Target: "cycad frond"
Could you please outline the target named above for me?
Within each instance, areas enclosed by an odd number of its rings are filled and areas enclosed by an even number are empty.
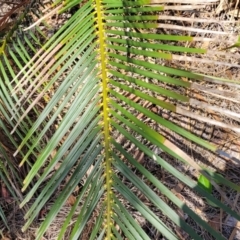
[[[222,79],[168,66],[165,61],[179,60],[180,53],[188,54],[188,60],[193,58],[192,54],[200,55],[208,52],[204,49],[184,47],[181,42],[197,42],[212,40],[198,37],[158,34],[155,30],[162,27],[157,15],[165,9],[176,9],[172,4],[166,7],[160,5],[160,1],[147,0],[135,1],[97,1],[66,1],[63,10],[81,3],[81,7],[41,49],[29,61],[22,59],[26,64],[12,83],[16,83],[15,88],[6,90],[12,92],[11,104],[8,100],[14,125],[12,134],[21,134],[22,141],[15,154],[25,152],[21,164],[31,158],[34,163],[24,182],[23,190],[27,189],[32,181],[36,180],[35,185],[29,190],[21,205],[22,207],[37,193],[37,198],[26,215],[26,223],[23,230],[29,227],[40,211],[52,197],[61,184],[62,188],[46,218],[40,228],[36,239],[40,239],[67,200],[75,191],[81,180],[86,178],[85,184],[80,190],[57,238],[62,239],[71,222],[75,210],[81,207],[81,212],[74,222],[70,239],[78,239],[95,209],[99,209],[90,239],[115,239],[150,239],[131,214],[122,199],[135,209],[167,239],[178,239],[177,234],[159,218],[132,189],[135,189],[157,209],[194,239],[202,239],[194,230],[175,210],[180,208],[216,239],[225,239],[220,233],[213,229],[199,216],[141,164],[135,154],[124,148],[118,138],[119,136],[136,147],[139,151],[181,182],[239,220],[240,216],[228,206],[229,200],[218,184],[222,184],[239,192],[239,186],[229,181],[212,170],[200,165],[173,142],[166,137],[165,131],[170,131],[214,153],[234,159],[214,144],[205,140],[171,120],[167,119],[148,108],[148,104],[157,106],[164,111],[168,111],[232,130],[239,133],[238,121],[239,114],[226,109],[218,108],[194,98],[188,91],[200,91],[212,94],[212,89],[201,85],[205,82],[224,84],[229,87],[233,86],[239,89],[239,82]],[[175,159],[187,164],[195,169],[198,176],[203,175],[211,182],[222,198],[223,202],[217,199],[194,180],[181,172],[153,151],[154,146]],[[200,115],[192,114],[185,106],[202,105],[206,108],[234,119],[236,123],[232,125]],[[224,95],[228,91],[219,89],[217,96]],[[155,130],[153,124],[162,127]],[[29,116],[32,111],[35,120]],[[141,173],[141,179],[134,170]],[[42,186],[41,194],[36,192]],[[166,201],[160,198],[160,194],[165,197]],[[182,5],[182,9],[186,9],[188,5]],[[121,180],[126,178],[128,185]],[[150,124],[144,122],[148,117]],[[215,65],[219,62],[210,61]]]

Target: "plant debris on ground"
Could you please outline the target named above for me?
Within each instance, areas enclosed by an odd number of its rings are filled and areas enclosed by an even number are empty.
[[[239,1],[219,0],[212,0],[205,3],[193,6],[191,10],[181,11],[166,10],[162,14],[169,17],[158,22],[169,28],[159,28],[157,32],[174,35],[189,35],[201,38],[212,38],[216,37],[218,41],[198,42],[193,47],[192,43],[187,43],[189,47],[208,48],[208,54],[201,56],[180,55],[171,61],[149,58],[144,61],[161,61],[161,64],[176,67],[219,77],[238,80],[240,75],[240,68],[236,66],[240,64],[240,48],[236,47],[230,48],[226,52],[221,51],[233,45],[240,34],[240,18],[238,14],[239,6]],[[148,170],[160,179],[162,183],[170,188],[177,196],[215,229],[220,231],[229,240],[240,240],[240,225],[235,219],[215,207],[210,205],[195,192],[182,184],[178,180],[163,169],[151,159],[142,153],[119,134],[115,132],[117,141],[129,152],[133,154]],[[165,110],[142,99],[137,99],[132,96],[133,101],[140,101],[152,111],[217,145],[236,159],[240,159],[240,142],[239,133],[227,130],[223,131],[218,127],[199,120]],[[196,145],[165,128],[154,123],[139,114],[138,118],[162,134],[179,148],[190,155],[200,165],[207,166],[211,164],[211,168],[223,174],[230,180],[240,185],[240,162],[227,158],[220,157]],[[1,206],[5,210],[10,229],[5,229],[4,224],[0,224],[2,239],[31,240],[35,238],[35,233],[46,213],[51,207],[53,203],[49,202],[41,211],[39,217],[25,233],[20,232],[24,221],[24,210],[20,209],[16,201],[9,198],[7,190],[2,183],[0,190]],[[213,103],[219,107],[227,107],[240,114],[240,98],[236,95],[236,105],[229,105],[231,101],[218,95],[219,85],[209,82],[197,91],[187,92],[189,97],[209,103]],[[6,32],[11,28],[15,20],[23,10],[24,5],[31,1],[0,1],[0,32]],[[70,208],[74,201],[74,196],[70,197],[44,236],[46,240],[55,240]],[[178,161],[155,146],[151,146],[146,140],[144,143],[160,156],[169,162],[172,166],[196,180],[198,176],[194,169]],[[192,113],[210,117],[214,120],[220,120],[226,124],[239,125],[234,119],[219,115],[215,115],[211,109],[202,110],[202,106],[194,105],[180,106]],[[50,37],[73,13],[69,12],[62,15],[54,15],[45,20],[48,26],[41,26]],[[145,230],[152,239],[164,239],[158,231],[128,205],[134,217]],[[168,226],[175,231],[180,239],[191,239],[187,234],[170,221],[158,210],[150,207],[164,222]],[[177,210],[179,215],[195,229],[205,240],[214,240],[198,226],[195,221],[181,211]],[[225,186],[223,190],[232,204],[231,208],[240,213],[240,203],[239,194],[231,191]],[[228,86],[220,86],[229,94],[229,98],[234,98],[236,90]],[[4,142],[8,155],[13,159],[14,148],[10,143]],[[87,236],[92,229],[95,216],[89,220],[88,227],[82,236]],[[142,197],[147,206],[151,204],[137,189],[131,189],[137,196]],[[224,201],[218,191],[213,191],[214,196]],[[156,192],[163,200],[168,201],[160,192]],[[187,31],[192,28],[198,28],[199,32]],[[215,31],[222,31],[221,36],[216,36]],[[169,85],[159,83],[159,85],[171,89]],[[205,21],[191,21],[191,19],[205,19]],[[32,22],[37,20],[37,16],[32,16]],[[80,206],[76,212],[76,217],[80,210]],[[69,230],[64,239],[68,239]],[[206,93],[206,88],[213,90]],[[175,91],[186,91],[180,88]],[[122,181],[128,182],[123,176]],[[127,91],[120,94],[126,95]],[[42,3],[48,4],[48,0]],[[176,6],[181,5],[177,2]],[[20,26],[24,28],[29,26]]]

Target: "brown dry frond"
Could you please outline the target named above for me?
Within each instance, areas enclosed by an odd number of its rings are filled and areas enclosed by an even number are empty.
[[[25,6],[30,3],[30,0],[20,1],[22,0],[12,0],[8,1],[2,0],[0,2],[1,9],[0,10],[0,32],[4,32],[8,30],[12,25],[14,21],[12,20],[18,15],[22,12]]]

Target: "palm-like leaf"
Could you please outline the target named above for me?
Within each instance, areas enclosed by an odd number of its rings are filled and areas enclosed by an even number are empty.
[[[136,188],[160,211],[186,232],[194,239],[202,239],[175,211],[179,208],[183,210],[216,239],[224,239],[220,233],[213,229],[158,179],[138,162],[136,158],[122,146],[115,136],[119,136],[135,145],[139,150],[180,181],[199,193],[239,220],[240,216],[228,206],[229,201],[218,184],[222,184],[239,191],[239,186],[201,166],[162,134],[143,122],[139,115],[149,118],[153,122],[217,154],[232,158],[215,145],[204,140],[183,128],[151,111],[141,102],[134,101],[132,95],[167,110],[239,132],[239,127],[194,114],[181,107],[184,104],[196,105],[201,104],[206,108],[219,112],[233,119],[239,118],[239,114],[204,103],[187,96],[185,89],[202,90],[201,82],[207,81],[240,88],[237,82],[216,78],[158,64],[159,59],[173,60],[180,59],[178,53],[201,54],[207,50],[192,48],[186,48],[176,44],[181,41],[203,41],[207,39],[179,36],[156,34],[153,29],[160,27],[157,14],[165,8],[159,2],[147,0],[137,1],[88,1],[83,4],[79,1],[66,1],[62,7],[62,11],[81,3],[81,7],[61,29],[30,59],[26,51],[20,51],[21,41],[15,44],[16,53],[8,49],[9,54],[19,63],[20,73],[15,77],[6,56],[3,63],[12,71],[13,82],[6,82],[8,88],[6,92],[12,92],[12,98],[2,100],[12,117],[13,134],[17,135],[22,141],[15,154],[24,152],[21,165],[30,158],[35,161],[24,182],[23,190],[27,189],[31,182],[36,180],[35,184],[28,192],[21,204],[23,207],[36,193],[37,197],[25,216],[26,222],[23,231],[30,225],[61,184],[67,179],[46,218],[38,231],[37,239],[40,239],[67,200],[71,196],[82,179],[86,178],[85,184],[80,191],[64,223],[58,238],[62,239],[69,225],[77,208],[81,207],[81,212],[74,223],[70,239],[78,239],[96,208],[99,212],[90,239],[110,239],[126,237],[130,239],[150,239],[120,199],[124,199],[161,233],[168,239],[178,239],[176,235],[131,189]],[[219,201],[192,179],[179,171],[152,150],[152,144],[178,160],[190,165],[207,178],[221,195],[225,203]],[[170,207],[153,189],[157,190],[173,203],[175,207]],[[136,168],[141,174],[142,180],[131,170]],[[37,118],[34,122],[29,116],[30,112]],[[212,93],[212,89],[204,87],[205,92]],[[149,142],[151,146],[143,144],[142,139]],[[121,181],[123,177],[127,179],[128,185]],[[216,95],[225,95],[226,91],[220,92]],[[36,192],[42,186],[41,194]],[[146,77],[155,81],[145,81]],[[3,75],[8,79],[2,68]],[[167,97],[164,101],[160,96]],[[35,45],[30,48],[35,51]],[[25,44],[30,43],[25,39]],[[150,183],[154,188],[145,183]],[[182,9],[188,8],[183,5]]]

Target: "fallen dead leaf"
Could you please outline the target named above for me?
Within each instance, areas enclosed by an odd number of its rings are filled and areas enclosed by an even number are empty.
[[[9,192],[6,187],[5,184],[1,184],[1,194],[3,198],[9,198],[10,196]]]
[[[214,218],[208,221],[209,224],[214,230],[219,231],[220,229],[220,220],[219,216],[215,216]]]
[[[76,197],[72,195],[71,194],[67,200],[67,204],[71,206],[73,206],[74,205],[76,201]]]
[[[42,209],[39,214],[39,219],[43,219],[44,218],[47,211],[46,209]]]

